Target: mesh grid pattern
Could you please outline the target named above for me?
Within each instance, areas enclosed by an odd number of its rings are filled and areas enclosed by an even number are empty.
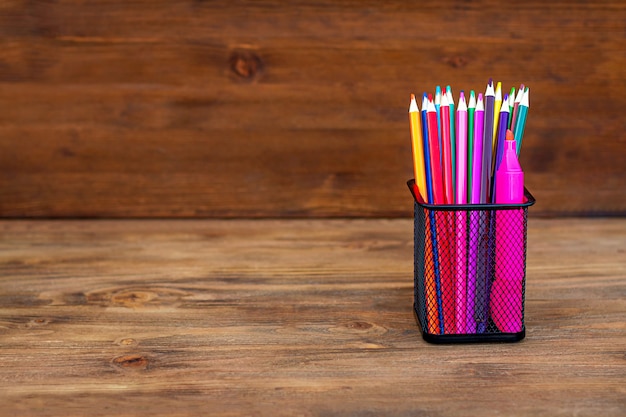
[[[527,225],[527,206],[480,209],[473,209],[469,206],[461,206],[457,209],[431,209],[415,203],[414,208],[414,269],[414,303],[419,323],[424,333],[434,335],[477,335],[516,334],[524,331],[524,307]]]

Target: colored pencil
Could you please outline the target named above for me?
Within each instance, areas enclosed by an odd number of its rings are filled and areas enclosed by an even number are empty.
[[[442,145],[441,142],[441,136],[440,115],[440,111],[441,97],[442,95],[440,86],[436,86],[436,90],[434,99],[434,103],[437,119],[437,124],[438,140],[440,148],[440,150]],[[441,159],[441,154],[440,157]]]
[[[529,90],[527,87],[522,97],[522,99],[519,105],[517,119],[515,122],[515,127],[514,136],[516,143],[518,156],[520,151],[525,127],[527,115],[529,108]]]
[[[488,286],[490,278],[489,269],[489,253],[488,249],[489,237],[489,221],[487,211],[479,211],[478,246],[476,277],[475,314],[478,333],[484,333],[486,329],[488,317]],[[492,136],[495,100],[495,95],[493,87],[493,81],[490,79],[486,89],[485,98],[484,124],[482,158],[481,179],[480,203],[487,203],[490,186],[490,172],[492,157]]]
[[[524,84],[521,84],[514,101],[514,106],[513,111],[511,117],[512,120],[511,127],[512,132],[514,133],[515,125],[517,118],[518,109],[524,93]]]
[[[509,114],[508,129],[511,129],[512,117],[514,105],[515,95],[515,87],[512,87],[509,93],[509,104],[508,102],[509,108]]]
[[[496,140],[499,120],[498,116],[502,105],[503,100],[502,95],[502,87],[501,82],[498,82],[496,86],[495,92],[494,109],[493,128],[492,137],[492,153],[495,153],[496,144]]]
[[[482,152],[483,158],[481,170],[481,186],[480,203],[487,203],[490,181],[490,173],[492,154],[492,144],[495,97],[493,86],[493,81],[490,79],[486,89],[484,101],[485,108],[484,113],[484,118],[483,147]]]
[[[486,211],[479,211],[479,220],[477,233],[478,235],[478,248],[476,260],[476,286],[475,305],[476,331],[479,333],[485,333],[488,317],[488,296],[489,262],[488,245],[489,240],[488,215]],[[490,188],[490,172],[492,157],[492,147],[493,125],[495,101],[495,95],[492,78],[490,79],[485,92],[485,100],[483,143],[482,154],[480,203],[484,204],[488,202],[488,196]]]
[[[414,168],[415,181],[418,187],[419,193],[424,201],[427,201],[426,172],[425,174],[423,140],[421,122],[421,117],[418,106],[415,99],[415,95],[411,94],[410,98],[409,113],[409,119]]]

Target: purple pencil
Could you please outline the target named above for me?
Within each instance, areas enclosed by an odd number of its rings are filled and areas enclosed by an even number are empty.
[[[489,197],[491,178],[490,172],[491,172],[493,148],[494,112],[495,108],[495,94],[493,86],[493,81],[490,79],[485,92],[484,101],[484,119],[483,150],[483,160],[481,170],[481,190],[480,195],[481,203],[487,203]]]
[[[490,230],[491,220],[487,211],[480,211],[479,236],[480,247],[479,247],[476,286],[476,296],[475,313],[478,326],[477,333],[485,333],[488,323],[489,289],[491,278],[492,263],[490,246],[493,242],[489,234],[494,230]],[[491,179],[490,173],[491,169],[493,149],[493,139],[495,100],[495,95],[492,78],[490,79],[485,92],[484,101],[484,118],[483,157],[481,175],[481,188],[480,197],[481,203],[487,203],[489,198]],[[487,246],[482,242],[488,242]]]

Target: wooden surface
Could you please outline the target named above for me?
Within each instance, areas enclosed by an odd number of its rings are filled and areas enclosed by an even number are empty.
[[[527,173],[527,186],[537,196],[536,215],[626,214],[625,132],[626,11],[624,1],[475,1],[440,1],[427,4],[403,1],[260,1],[37,1],[15,0],[0,3],[0,217],[410,217],[412,205],[404,183],[412,176],[407,110],[409,93],[432,92],[437,84],[450,84],[457,95],[460,89],[483,91],[490,76],[503,83],[507,90],[524,82],[532,90],[521,163]]]
[[[438,346],[423,342],[412,313],[412,222],[408,220],[316,220],[20,221],[0,221],[0,415],[41,416],[173,416],[177,415],[432,416],[520,415],[537,416],[624,416],[626,407],[626,219],[541,219],[530,217],[526,314],[527,337],[521,343]]]

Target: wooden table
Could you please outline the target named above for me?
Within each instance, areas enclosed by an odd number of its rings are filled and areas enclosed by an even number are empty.
[[[624,416],[626,412],[626,219],[537,219],[530,217],[527,271],[526,339],[516,344],[432,345],[423,341],[412,312],[412,220],[334,220],[0,221],[0,415],[117,415],[163,415],[448,416],[469,415]]]

